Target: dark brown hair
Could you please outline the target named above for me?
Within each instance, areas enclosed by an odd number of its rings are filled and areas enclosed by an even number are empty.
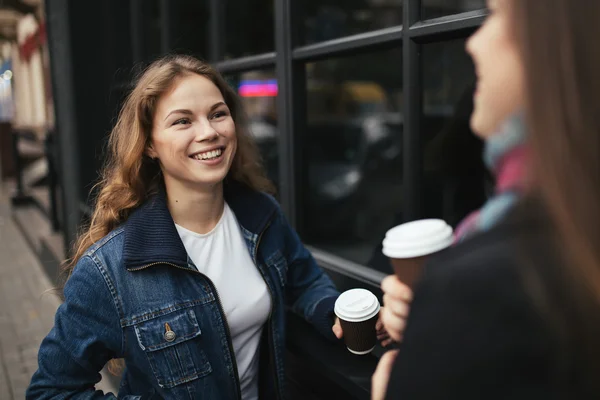
[[[600,50],[595,40],[600,37],[600,1],[546,0],[512,0],[510,4],[515,29],[516,41],[520,47],[525,69],[527,116],[531,145],[533,174],[534,180],[565,248],[565,254],[569,261],[566,265],[600,305]]]

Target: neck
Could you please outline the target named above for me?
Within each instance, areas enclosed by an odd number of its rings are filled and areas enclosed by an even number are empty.
[[[224,205],[223,185],[222,183],[206,188],[184,188],[176,184],[165,182],[167,197],[167,202],[169,210],[173,219],[176,224],[194,232],[202,234],[210,232],[218,223],[223,213]]]

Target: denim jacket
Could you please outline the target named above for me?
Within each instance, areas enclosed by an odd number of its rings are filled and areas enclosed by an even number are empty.
[[[241,398],[238,373],[229,330],[217,291],[208,277],[198,272],[185,250],[168,209],[165,194],[157,194],[134,211],[125,223],[89,248],[77,264],[65,287],[65,301],[57,311],[54,327],[42,343],[39,353],[39,367],[27,391],[27,399],[115,399],[114,395],[95,391],[94,386],[100,379],[99,372],[110,358],[124,358],[126,363],[119,391],[119,399],[207,399],[224,400]],[[225,198],[239,222],[248,250],[265,281],[272,299],[272,308],[261,339],[259,385],[261,399],[285,399],[284,355],[285,351],[285,312],[288,307],[301,315],[326,337],[332,339],[332,311],[338,292],[327,275],[320,269],[295,232],[288,224],[274,199],[236,184],[227,184]]]

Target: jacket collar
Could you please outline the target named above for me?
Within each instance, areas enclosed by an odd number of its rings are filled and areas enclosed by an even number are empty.
[[[131,214],[124,225],[123,261],[126,268],[131,271],[145,268],[154,263],[169,264],[182,268],[189,269],[188,262],[188,256],[167,206],[167,199],[164,190],[151,197]],[[256,237],[264,230],[277,209],[277,205],[274,199],[267,195],[253,190],[241,184],[234,182],[226,182],[224,189],[225,200],[235,215],[240,225]]]

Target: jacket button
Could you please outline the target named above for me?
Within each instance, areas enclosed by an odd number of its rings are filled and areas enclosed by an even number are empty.
[[[164,333],[164,338],[167,342],[171,342],[175,340],[176,336],[175,332],[171,330],[168,331]]]

